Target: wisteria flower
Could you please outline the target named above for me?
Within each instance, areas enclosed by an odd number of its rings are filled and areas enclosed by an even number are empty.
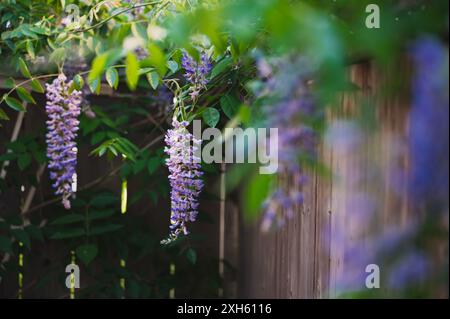
[[[209,81],[207,76],[211,70],[212,66],[209,57],[206,53],[202,53],[199,61],[197,61],[187,53],[183,52],[181,63],[185,71],[184,76],[190,84],[189,90],[191,99],[194,101],[198,98],[200,91],[205,88]]]
[[[60,74],[51,84],[46,84],[46,94],[47,100],[46,107],[46,111],[48,115],[46,140],[47,142],[47,156],[49,159],[48,167],[50,171],[50,178],[55,182],[51,185],[56,189],[55,194],[62,196],[62,203],[66,209],[70,209],[70,199],[76,190],[76,173],[77,153],[76,140],[79,123],[78,118],[80,111],[80,105],[82,101],[81,92],[74,90],[69,93],[69,89],[72,83],[68,81],[64,74]]]
[[[291,179],[292,184],[298,187],[286,187],[280,184],[276,187],[263,204],[264,212],[261,228],[265,232],[273,226],[282,226],[287,218],[291,218],[303,201],[303,195],[301,188],[307,178],[300,164],[299,158],[304,157],[311,158],[315,156],[315,149],[316,139],[314,131],[303,119],[317,116],[314,98],[308,86],[308,78],[311,74],[306,60],[300,59],[294,62],[281,60],[272,68],[266,60],[258,62],[259,73],[265,80],[265,89],[261,91],[268,96],[275,97],[275,103],[266,106],[266,113],[268,120],[267,126],[278,128],[279,172]]]
[[[170,174],[169,177],[171,189],[171,202],[170,233],[169,238],[162,241],[163,244],[171,243],[181,235],[188,235],[187,224],[195,221],[198,213],[198,198],[203,187],[203,182],[201,178],[203,174],[199,160],[194,155],[199,146],[201,141],[197,139],[188,131],[187,127],[189,123],[186,121],[179,122],[174,116],[172,124],[173,128],[167,131],[165,138],[166,145],[165,152],[170,156],[166,161]]]

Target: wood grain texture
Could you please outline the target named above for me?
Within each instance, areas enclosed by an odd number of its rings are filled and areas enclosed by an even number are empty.
[[[309,181],[304,187],[305,201],[285,227],[275,233],[263,234],[259,231],[259,225],[244,225],[241,229],[240,296],[247,298],[336,298],[339,294],[339,285],[343,277],[346,265],[345,254],[354,241],[367,241],[373,229],[382,230],[392,226],[402,228],[409,217],[409,201],[406,191],[392,192],[392,178],[402,177],[401,184],[405,184],[408,166],[407,136],[408,132],[407,117],[409,106],[404,93],[404,87],[391,95],[382,94],[393,73],[409,78],[408,61],[404,61],[391,70],[378,70],[369,63],[353,65],[348,70],[348,78],[360,88],[358,91],[342,94],[338,107],[331,108],[327,115],[327,123],[336,127],[346,124],[348,119],[358,120],[362,115],[362,104],[370,101],[365,110],[373,113],[374,127],[362,127],[361,137],[356,148],[344,150],[338,145],[321,142],[318,148],[319,159],[332,171],[331,176],[325,177],[317,171],[310,172]],[[375,215],[370,224],[361,224],[352,212],[358,209],[355,199],[361,194],[370,194],[375,203]],[[290,188],[298,186],[290,184],[289,177],[284,177]],[[340,240],[342,234],[346,234],[345,240]],[[405,80],[402,85],[408,84]]]

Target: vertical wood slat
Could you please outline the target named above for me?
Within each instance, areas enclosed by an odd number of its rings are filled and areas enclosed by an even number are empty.
[[[308,184],[303,190],[305,194],[305,202],[295,215],[282,230],[268,234],[260,234],[258,225],[246,225],[241,228],[241,248],[240,277],[246,279],[240,282],[240,296],[259,298],[330,298],[337,297],[339,292],[339,283],[344,273],[346,248],[358,239],[356,232],[360,233],[349,213],[352,209],[351,196],[359,192],[369,192],[376,195],[378,203],[378,222],[382,230],[392,224],[399,226],[403,225],[408,215],[408,197],[406,192],[395,196],[389,189],[390,176],[392,163],[401,162],[400,169],[407,171],[407,151],[405,144],[407,133],[406,117],[408,110],[408,104],[402,102],[402,98],[381,98],[378,94],[389,74],[379,72],[368,63],[349,67],[349,79],[362,89],[357,93],[346,93],[342,95],[340,107],[327,115],[330,123],[343,117],[354,117],[358,111],[360,98],[365,97],[375,102],[375,118],[378,129],[364,137],[361,149],[357,154],[348,154],[329,146],[319,145],[319,158],[332,170],[332,177],[327,179],[316,172],[312,172]],[[391,72],[409,72],[406,63]],[[339,240],[338,235],[347,232],[350,238],[346,241]],[[364,236],[368,236],[368,230],[363,229]]]

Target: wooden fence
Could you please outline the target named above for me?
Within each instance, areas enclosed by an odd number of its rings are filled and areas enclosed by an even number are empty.
[[[319,156],[322,162],[331,169],[332,177],[326,177],[316,171],[311,172],[309,181],[303,190],[305,194],[305,202],[294,217],[288,221],[285,227],[274,233],[262,234],[259,229],[259,225],[242,225],[240,239],[239,296],[252,298],[332,298],[338,295],[338,284],[344,274],[346,247],[350,247],[352,240],[368,240],[369,229],[360,229],[360,226],[369,228],[367,224],[359,224],[350,213],[352,209],[352,198],[363,192],[369,193],[376,202],[375,218],[370,228],[386,229],[391,226],[400,228],[404,227],[410,213],[408,196],[405,190],[398,192],[392,191],[391,183],[399,176],[407,176],[408,162],[407,136],[408,132],[407,114],[409,106],[404,94],[398,94],[385,97],[379,93],[387,82],[390,72],[379,72],[370,62],[350,66],[348,74],[350,80],[361,89],[356,92],[343,94],[339,105],[327,114],[327,121],[330,126],[338,128],[349,123],[344,120],[361,118],[363,108],[361,104],[370,99],[376,105],[366,105],[365,112],[373,116],[374,128],[366,127],[370,131],[367,135],[362,132],[360,141],[353,141],[356,145],[346,145],[337,140],[333,143],[321,142]],[[408,80],[409,69],[408,62],[403,62],[391,71],[403,75]],[[345,241],[336,239],[343,233],[349,235]],[[338,135],[329,138],[339,139]]]

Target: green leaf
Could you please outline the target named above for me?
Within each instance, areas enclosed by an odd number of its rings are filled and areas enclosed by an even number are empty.
[[[152,174],[160,167],[161,163],[161,159],[158,157],[153,157],[149,159],[147,165],[148,171],[150,175]]]
[[[91,200],[90,203],[91,206],[100,207],[102,207],[117,203],[118,202],[118,198],[116,196],[109,194],[100,194],[102,195],[98,195]]]
[[[138,82],[139,76],[139,63],[137,58],[134,53],[130,52],[127,54],[126,61],[126,77],[128,86],[131,90],[135,90]]]
[[[151,65],[151,66],[155,67],[157,71],[161,78],[163,78],[167,70],[167,65],[165,56],[163,52],[156,44],[152,43],[149,46],[149,57],[148,59]]]
[[[77,247],[75,251],[78,258],[87,266],[94,260],[98,253],[98,248],[96,244],[85,244]]]
[[[231,57],[227,57],[223,59],[220,62],[215,65],[211,72],[211,78],[214,78],[228,68],[232,61],[232,59]]]
[[[113,49],[103,53],[97,56],[93,61],[91,70],[88,77],[89,81],[91,81],[97,78],[101,77],[105,69],[112,65],[115,62],[122,57],[122,53],[121,50],[117,49]]]
[[[159,84],[160,79],[158,73],[156,72],[151,72],[146,74],[147,78],[147,79],[149,83],[154,90],[156,90]]]
[[[32,41],[28,40],[26,42],[26,48],[27,52],[33,60],[36,58],[34,47]]]
[[[74,76],[73,81],[73,88],[78,91],[81,91],[84,85],[84,81],[82,76],[78,74]]]
[[[251,116],[251,108],[246,105],[241,105],[239,109],[239,116],[242,123],[247,124],[250,122]]]
[[[31,243],[30,238],[27,232],[22,229],[13,229],[12,228],[11,233],[18,241],[23,243],[24,246],[30,249],[31,247]]]
[[[65,225],[80,222],[84,221],[84,216],[79,214],[67,214],[69,215],[62,216],[54,220],[49,224],[51,225]]]
[[[172,73],[175,73],[178,69],[179,68],[178,63],[172,60],[171,60],[167,62],[167,64]]]
[[[26,89],[22,87],[18,87],[16,91],[19,97],[25,102],[32,103],[32,104],[36,104],[36,102],[32,96]]]
[[[119,82],[119,77],[116,68],[112,67],[110,68],[108,68],[106,72],[106,79],[108,83],[112,88],[117,89]]]
[[[33,238],[40,240],[40,241],[44,241],[44,238],[41,230],[38,226],[31,224],[27,226],[26,225],[25,229],[32,239]]]
[[[11,97],[7,96],[9,97],[5,97],[4,99],[8,106],[9,106],[13,109],[17,111],[21,111],[24,112],[25,110],[24,106],[22,104],[18,99]]]
[[[91,139],[91,144],[93,144],[93,145],[101,142],[105,139],[106,135],[106,133],[105,131],[102,131],[94,133]]]
[[[9,120],[9,118],[5,112],[0,108],[0,120]]]
[[[49,237],[51,238],[49,239],[63,239],[80,237],[85,236],[85,229],[80,227],[76,227],[78,228],[74,228],[58,231]]]
[[[16,86],[15,82],[13,78],[8,78],[6,79],[5,79],[3,84],[5,88],[11,89],[15,87]]]
[[[22,171],[28,167],[31,163],[31,156],[27,153],[22,153],[18,158],[18,166],[21,171]]]
[[[147,32],[146,27],[144,27],[142,23],[133,23],[131,26],[131,30],[133,35],[138,38],[140,38],[144,40],[147,40]]]
[[[39,81],[35,79],[30,82],[30,87],[31,87],[33,91],[40,93],[44,93],[45,91],[43,87]]]
[[[27,78],[31,78],[31,74],[25,62],[22,58],[20,58],[18,59],[19,67],[20,71],[23,76]]]
[[[239,108],[240,104],[240,102],[233,96],[228,94],[220,98],[220,104],[223,111],[228,118],[231,119],[235,116]]]
[[[257,217],[258,213],[259,213],[263,202],[269,194],[271,184],[273,179],[273,175],[265,174],[254,174],[250,179],[244,192],[244,216],[249,219],[253,219]]]
[[[94,211],[89,213],[88,218],[89,220],[93,220],[106,218],[112,216],[114,213],[114,209],[107,209],[109,210]]]
[[[91,235],[98,235],[103,234],[108,232],[112,232],[117,230],[123,227],[123,225],[117,224],[109,224],[105,225],[93,227],[92,228],[90,232]]]
[[[64,59],[66,54],[66,52],[65,48],[58,48],[52,52],[49,58],[49,62],[52,62],[56,64],[60,64]]]
[[[210,108],[205,109],[203,113],[202,112],[202,116],[207,125],[211,127],[215,127],[219,121],[220,119],[220,113],[214,108],[210,107]]]
[[[101,87],[101,83],[100,78],[97,78],[93,80],[88,82],[89,87],[92,93],[94,93],[98,95],[100,92]]]
[[[191,248],[188,248],[186,252],[186,256],[188,260],[191,264],[195,265],[197,260],[197,254],[195,250]]]
[[[0,251],[7,253],[12,253],[12,247],[11,240],[8,238],[4,236],[0,235]]]

